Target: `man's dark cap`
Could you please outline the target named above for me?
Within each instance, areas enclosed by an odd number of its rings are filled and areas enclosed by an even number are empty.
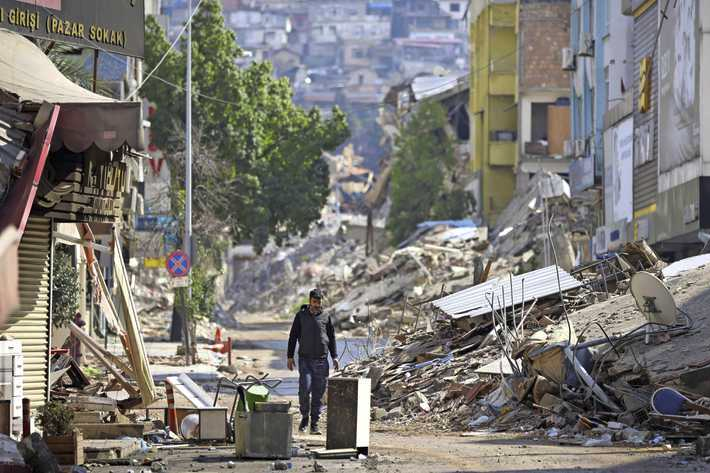
[[[316,289],[311,290],[309,294],[309,298],[313,299],[322,300],[323,296],[321,290],[316,288]]]

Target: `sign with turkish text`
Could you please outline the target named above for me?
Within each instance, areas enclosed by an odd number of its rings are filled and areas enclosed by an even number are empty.
[[[0,28],[4,28],[27,36],[74,44],[78,46],[108,51],[128,56],[144,57],[144,0],[0,0]]]

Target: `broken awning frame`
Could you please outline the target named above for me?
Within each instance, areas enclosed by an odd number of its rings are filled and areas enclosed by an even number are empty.
[[[497,311],[558,293],[557,271],[559,269],[560,285],[563,292],[581,287],[582,283],[573,277],[563,269],[553,265],[548,267],[512,277],[512,284],[510,278],[496,278],[437,300],[433,301],[433,305],[452,318],[457,319],[468,317],[478,317],[490,314],[493,310],[491,306]]]
[[[32,145],[29,153],[25,160],[22,175],[15,184],[9,197],[0,209],[0,231],[11,224],[18,229],[21,236],[24,232],[47,159],[60,112],[60,107],[43,104],[38,114],[41,118],[36,119],[36,124],[42,123],[32,136]]]
[[[141,102],[121,102],[89,91],[74,83],[63,75],[41,49],[24,37],[8,30],[0,29],[0,42],[3,46],[0,50],[0,89],[17,98],[18,104],[29,102],[38,104],[47,103],[62,106],[52,142],[53,149],[63,146],[75,153],[83,152],[93,145],[106,152],[114,151],[126,144],[135,149],[143,149]]]
[[[118,284],[118,293],[123,311],[120,315],[113,302],[110,290],[107,286],[98,261],[94,255],[94,236],[88,224],[78,223],[73,231],[67,231],[71,228],[65,225],[65,233],[60,233],[57,239],[69,244],[79,245],[84,250],[81,254],[99,287],[101,296],[100,307],[109,325],[121,337],[126,355],[129,361],[130,370],[116,357],[106,352],[98,345],[86,340],[88,347],[97,357],[114,375],[120,384],[133,396],[140,394],[144,407],[152,404],[158,397],[155,385],[153,380],[141,331],[140,323],[131,292],[128,276],[120,249],[120,237],[117,228],[113,229],[113,246],[111,250],[116,280]],[[75,336],[84,339],[89,336],[72,324],[71,329]],[[134,379],[138,385],[138,392],[128,383],[128,379],[120,373],[121,368],[128,377]]]

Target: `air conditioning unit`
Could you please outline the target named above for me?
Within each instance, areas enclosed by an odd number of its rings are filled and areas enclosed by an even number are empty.
[[[591,33],[586,32],[582,34],[581,42],[579,50],[578,55],[584,57],[594,57],[594,40]]]
[[[574,155],[574,142],[571,140],[565,140],[563,144],[563,153],[564,157],[573,157]]]
[[[586,148],[585,144],[586,144],[584,139],[575,139],[574,142],[574,157],[584,157],[585,155],[585,148]]]
[[[568,71],[572,71],[576,70],[576,65],[575,56],[572,49],[568,47],[564,47],[566,48],[562,48],[562,70]]]

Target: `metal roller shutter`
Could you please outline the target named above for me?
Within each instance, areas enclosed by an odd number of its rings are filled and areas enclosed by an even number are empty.
[[[30,399],[33,408],[43,405],[47,397],[48,391],[47,381],[48,363],[50,288],[51,224],[50,219],[30,216],[19,246],[19,278],[20,308],[10,315],[6,326],[0,333],[8,335],[22,343],[24,371],[23,396]]]
[[[658,174],[657,169],[657,152],[658,139],[657,126],[658,108],[658,70],[659,58],[657,53],[652,63],[652,87],[651,110],[646,113],[639,113],[638,108],[638,103],[640,76],[640,64],[643,57],[650,56],[653,50],[658,28],[658,14],[657,3],[635,19],[634,28],[634,126],[637,130],[648,123],[652,123],[653,137],[650,161],[635,168],[634,173],[634,211],[643,209],[656,202]]]

